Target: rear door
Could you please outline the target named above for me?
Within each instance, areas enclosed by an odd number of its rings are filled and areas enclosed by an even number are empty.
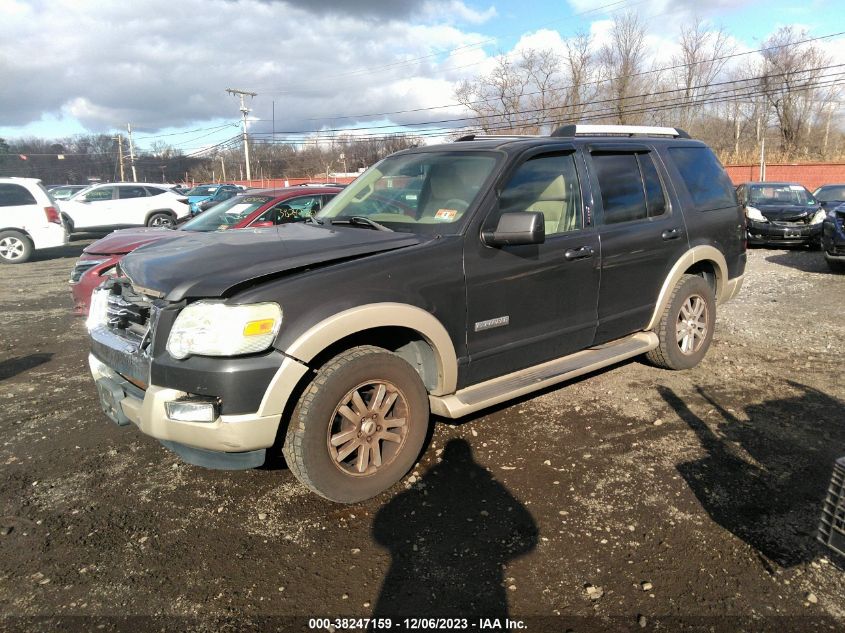
[[[145,224],[147,215],[151,207],[146,188],[140,185],[118,185],[118,199],[115,203],[115,211],[114,216],[116,224],[127,226],[140,226]]]
[[[662,285],[671,266],[688,248],[686,229],[679,205],[665,184],[668,180],[658,156],[649,146],[606,143],[588,145],[587,158],[590,165],[595,209],[601,245],[601,284],[598,309],[597,345],[642,329],[650,320]]]
[[[527,154],[514,169],[504,175],[484,218],[480,231],[493,230],[503,212],[543,212],[546,226],[545,243],[533,245],[486,246],[478,234],[466,236],[464,260],[467,290],[467,337],[469,364],[465,383],[473,383],[521,369],[583,349],[592,343],[596,326],[599,277],[599,244],[596,230],[584,214],[582,183],[584,179],[583,161],[572,147],[554,151],[540,149]]]

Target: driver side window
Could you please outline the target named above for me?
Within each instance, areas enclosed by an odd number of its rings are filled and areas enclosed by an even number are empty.
[[[580,190],[573,153],[536,156],[520,165],[500,193],[498,211],[485,223],[494,229],[500,214],[510,212],[541,212],[544,216],[546,237],[579,229],[582,225],[582,207]]]
[[[101,188],[95,189],[85,194],[85,200],[91,202],[95,202],[109,200],[113,198],[114,187],[101,187]]]

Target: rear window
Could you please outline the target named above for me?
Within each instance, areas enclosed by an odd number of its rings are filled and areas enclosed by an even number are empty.
[[[675,164],[697,209],[703,211],[736,206],[737,202],[735,190],[729,178],[716,157],[710,149],[705,147],[669,147],[669,153]]]
[[[14,206],[36,204],[34,196],[23,186],[16,184],[5,184],[0,184],[0,207]]]

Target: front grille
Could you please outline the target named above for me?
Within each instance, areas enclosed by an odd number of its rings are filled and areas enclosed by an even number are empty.
[[[845,557],[845,456],[836,460],[826,499],[823,506],[818,535],[818,540]]]
[[[71,273],[70,279],[70,283],[78,283],[84,273],[101,263],[100,261],[81,261],[76,263]]]
[[[162,306],[162,301],[134,291],[126,280],[107,281],[107,323],[91,330],[92,350],[97,357],[117,372],[127,378],[134,380],[138,384],[149,384],[150,358],[152,340],[159,313]]]
[[[788,221],[779,220],[781,221],[771,221],[772,225],[776,226],[791,227],[804,227],[809,223],[809,219],[806,220]]]

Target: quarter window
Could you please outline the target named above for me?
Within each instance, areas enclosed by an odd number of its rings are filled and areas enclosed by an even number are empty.
[[[581,195],[573,153],[535,156],[528,160],[517,169],[500,194],[498,211],[489,218],[487,223],[490,229],[494,228],[501,213],[512,212],[541,212],[544,216],[546,236],[567,232],[581,228]]]
[[[0,207],[16,206],[23,205],[36,204],[36,201],[32,194],[23,186],[15,184],[0,184]]]
[[[716,157],[710,149],[705,147],[670,147],[669,153],[675,163],[697,209],[703,211],[736,206],[737,200],[733,185]]]

